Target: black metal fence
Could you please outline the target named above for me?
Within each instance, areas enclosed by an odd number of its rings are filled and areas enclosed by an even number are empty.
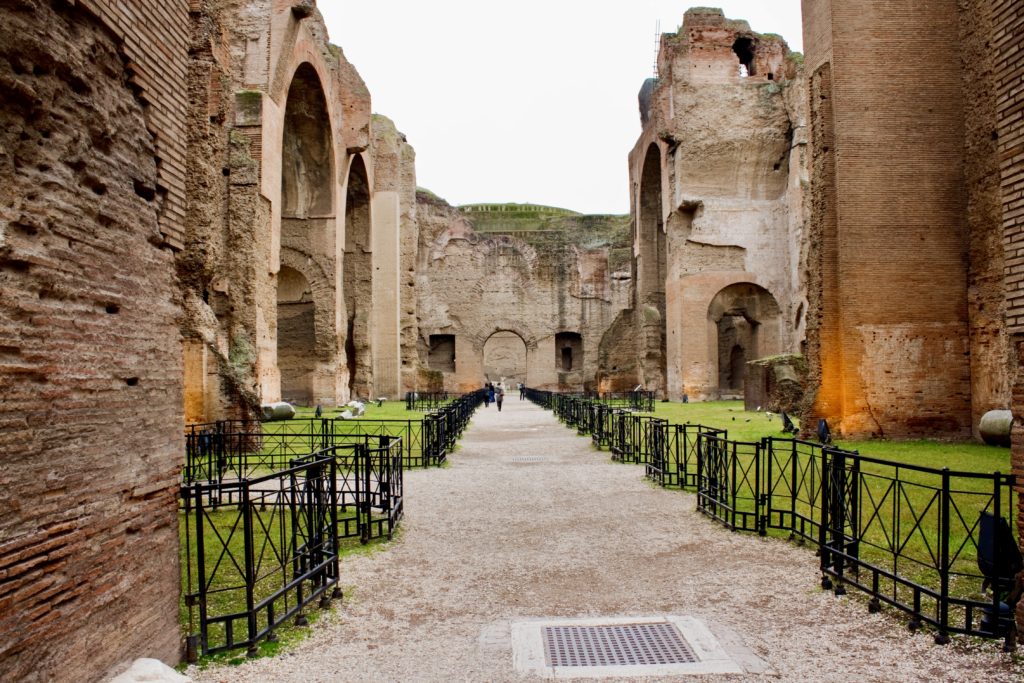
[[[186,460],[180,490],[184,620],[188,624],[187,647],[189,659],[245,646],[254,655],[260,640],[274,638],[275,629],[291,618],[302,624],[305,609],[315,601],[322,607],[341,594],[337,587],[339,546],[346,539],[391,538],[403,514],[403,468],[441,464],[452,449],[482,399],[477,393],[456,398],[420,420],[302,419],[276,422],[230,421],[192,425],[186,429]]]
[[[403,467],[428,467],[442,464],[468,424],[473,412],[483,399],[475,392],[452,399],[442,408],[427,414],[420,420],[317,418],[304,418],[271,422],[232,420],[193,424],[186,427],[186,462],[182,477],[185,482],[237,479],[287,468],[293,458],[332,446],[361,442],[367,437],[401,437]]]
[[[292,467],[257,478],[229,482],[195,483],[182,487],[183,525],[184,604],[188,612],[187,657],[193,662],[198,654],[209,654],[244,646],[254,655],[260,639],[274,639],[274,630],[291,617],[302,617],[304,608],[318,599],[323,604],[338,596],[338,528],[337,447],[297,460]],[[234,501],[229,506],[218,502],[226,494]]]
[[[896,463],[798,439],[766,438],[754,443],[728,439],[727,431],[701,425],[679,425],[583,397],[528,390],[527,396],[582,434],[590,434],[596,445],[609,448],[615,459],[643,464],[647,475],[661,485],[694,490],[699,510],[729,528],[763,534],[780,533],[799,543],[814,544],[819,552],[823,586],[841,594],[850,586],[870,595],[869,610],[876,611],[885,603],[910,615],[912,629],[927,623],[935,628],[937,642],[946,642],[951,632],[987,637],[1009,637],[1012,620],[998,592],[984,593],[987,578],[979,565],[982,518],[1012,519],[1015,512],[1014,477],[1008,474],[961,472]],[[995,557],[989,562],[1006,564],[1007,558]]]

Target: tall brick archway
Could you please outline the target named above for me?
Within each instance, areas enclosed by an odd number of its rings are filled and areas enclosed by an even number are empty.
[[[336,220],[335,142],[325,90],[317,70],[308,62],[303,62],[295,69],[288,91],[282,126],[280,196],[281,221],[279,262],[281,266],[276,278],[275,308],[276,332],[274,346],[281,398],[309,404],[319,402],[334,403],[340,398],[338,388],[337,345],[329,341],[337,336],[334,312],[336,300],[330,275],[335,260]]]

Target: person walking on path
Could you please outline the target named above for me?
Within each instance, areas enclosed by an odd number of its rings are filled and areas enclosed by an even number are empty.
[[[503,386],[499,384],[496,389],[495,394],[495,399],[497,406],[498,411],[501,411],[504,395],[504,391]]]
[[[487,395],[485,401],[485,407],[487,407],[490,403],[495,401],[495,386],[491,383],[487,383]]]
[[[518,385],[519,391],[519,397],[522,401],[525,397],[525,391],[526,389],[524,383],[520,382]]]

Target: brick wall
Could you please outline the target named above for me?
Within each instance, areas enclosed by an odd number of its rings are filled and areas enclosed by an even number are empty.
[[[0,285],[0,547],[0,681],[99,680],[132,658],[151,655],[173,663],[179,655],[177,481],[182,453],[182,349],[176,323],[179,314],[172,254],[160,244],[157,154],[142,105],[135,95],[118,36],[87,12],[63,2],[0,1]]]
[[[1006,255],[1005,272],[1007,307],[1007,327],[1014,336],[1017,372],[1013,392],[1013,410],[1015,417],[1012,464],[1018,483],[1018,510],[1017,525],[1019,536],[1024,539],[1024,371],[1024,241],[1024,57],[1020,37],[1024,32],[1024,8],[1018,0],[994,0],[991,4],[992,33],[990,40],[994,59],[996,116],[1002,207],[1002,230]],[[1024,626],[1024,600],[1018,606],[1018,627]]]
[[[964,135],[958,14],[956,0],[929,3],[808,0],[804,2],[809,73],[828,61],[831,67],[834,123],[836,250],[834,288],[823,282],[822,299],[837,306],[820,314],[838,316],[837,321],[821,320],[823,328],[835,323],[840,331],[833,346],[820,346],[822,393],[838,396],[838,405],[815,407],[846,434],[905,435],[966,435],[971,421],[971,402],[967,307],[967,242],[965,238]]]
[[[1006,281],[1008,305],[1007,320],[1010,331],[1016,334],[1024,334],[1024,50],[1021,46],[1021,36],[1024,32],[1024,9],[1016,0],[995,0],[992,11],[993,21],[992,49],[995,56],[998,151],[1001,167],[1001,183],[1004,239],[1007,254],[1006,267]]]
[[[963,63],[963,99],[965,128],[964,151],[966,202],[966,218],[969,238],[968,311],[970,318],[970,344],[972,387],[972,426],[976,433],[981,417],[986,411],[1007,408],[1010,404],[1011,385],[1015,362],[1005,327],[1004,254],[1001,225],[1000,166],[996,112],[996,80],[1000,73],[993,66],[998,53],[992,50],[993,19],[990,0],[960,0],[960,51]]]
[[[137,90],[139,100],[144,104],[147,128],[155,139],[158,164],[158,192],[161,196],[160,227],[166,241],[175,248],[182,248],[186,206],[185,200],[187,95],[188,91],[189,0],[78,0],[78,4],[94,13],[122,42],[121,49],[129,61],[130,82]]]

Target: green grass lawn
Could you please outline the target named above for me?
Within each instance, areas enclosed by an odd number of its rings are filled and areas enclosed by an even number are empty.
[[[1010,473],[1010,450],[969,441],[905,440],[839,440],[836,446],[885,462],[861,464],[858,492],[859,510],[855,523],[861,538],[859,558],[923,585],[938,587],[939,532],[941,475],[903,467],[909,465],[967,473]],[[976,524],[980,512],[992,505],[992,480],[953,477],[949,536],[952,574],[950,589],[952,595],[982,599],[976,563]],[[765,413],[745,412],[741,401],[718,401],[697,403],[656,403],[655,415],[678,424],[692,423],[728,430],[728,440],[754,443],[767,436],[785,439],[778,414],[770,418]],[[773,504],[788,505],[791,490],[797,490],[795,512],[813,518],[820,518],[820,461],[803,455],[795,482],[788,475],[772,480],[781,484],[771,492]],[[736,508],[752,512],[755,508],[753,449],[739,446]],[[882,592],[898,596],[904,603],[912,600],[910,591],[883,580],[880,586]],[[1001,514],[1012,517],[1015,500],[1006,501],[1004,487]],[[784,448],[774,462],[783,467],[790,462]],[[771,535],[788,536],[788,531],[772,530]],[[869,581],[869,575],[862,575],[862,580]]]
[[[921,440],[902,441],[878,439],[864,440],[838,440],[835,445],[848,450],[856,450],[863,455],[884,460],[935,468],[947,467],[956,471],[991,473],[995,471],[1010,473],[1010,449],[970,441],[960,442]],[[781,430],[781,420],[777,414],[770,418],[764,413],[746,412],[742,401],[710,401],[689,403],[655,403],[655,415],[680,424],[689,422],[728,430],[729,439],[740,441],[757,441],[766,436],[787,437]]]

